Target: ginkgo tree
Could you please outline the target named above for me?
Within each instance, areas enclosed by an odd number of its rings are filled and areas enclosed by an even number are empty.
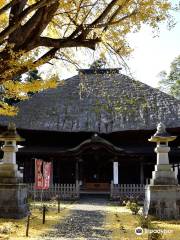
[[[105,57],[106,52],[110,51],[121,56],[128,56],[132,51],[127,40],[128,33],[133,32],[138,32],[141,28],[142,24],[147,24],[154,29],[158,27],[159,23],[167,20],[171,21],[170,13],[171,5],[168,0],[0,0],[0,80],[1,88],[0,111],[0,115],[14,115],[18,110],[14,107],[9,105],[3,101],[4,97],[23,99],[28,98],[27,92],[38,91],[57,86],[56,77],[52,76],[50,79],[46,79],[39,81],[28,82],[24,81],[15,81],[16,77],[36,68],[46,63],[51,63],[51,59],[58,59],[73,62],[73,53],[74,49],[80,51],[84,48],[93,50],[100,49],[101,57]]]

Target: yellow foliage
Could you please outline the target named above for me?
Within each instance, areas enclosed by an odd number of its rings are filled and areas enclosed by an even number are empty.
[[[9,98],[25,99],[28,98],[26,94],[29,92],[37,92],[50,88],[55,88],[57,85],[57,80],[55,76],[47,80],[38,80],[31,82],[24,82],[26,83],[20,82],[16,82],[11,80],[4,83],[5,92],[5,96]]]
[[[18,108],[13,106],[7,105],[9,104],[2,102],[4,101],[0,101],[0,115],[13,116],[17,114],[18,110]]]
[[[4,92],[3,94],[4,98],[10,99],[12,98],[14,99],[25,100],[29,98],[28,93],[30,92],[32,93],[39,92],[46,89],[52,88],[56,88],[57,86],[57,76],[52,76],[52,77],[46,80],[38,80],[30,82],[21,82],[9,80],[3,84]],[[0,101],[0,115],[14,116],[15,115],[18,113],[18,107],[12,106],[2,101]]]
[[[46,202],[44,203],[48,208],[49,211],[46,214],[46,220],[45,224],[42,224],[42,214],[39,209],[42,205],[40,202],[37,202],[33,203],[34,207],[31,211],[30,223],[29,232],[29,237],[26,237],[26,232],[27,218],[19,219],[5,219],[1,218],[0,221],[0,227],[5,227],[7,231],[6,232],[8,233],[0,234],[0,239],[5,239],[14,240],[35,239],[43,238],[42,235],[46,234],[53,229],[54,229],[55,225],[62,222],[65,218],[69,216],[70,212],[70,209],[74,206],[70,203],[67,203],[61,202],[61,212],[57,214],[57,204],[52,202]]]
[[[12,41],[8,42],[8,38],[12,32],[5,36],[4,41],[1,41],[0,50],[0,55],[3,51],[4,58],[0,58],[0,70],[3,69],[2,65],[7,66],[0,77],[1,81],[1,85],[5,91],[3,97],[10,98],[14,98],[23,100],[28,98],[27,92],[38,92],[42,90],[56,86],[56,82],[52,79],[44,81],[35,81],[31,83],[23,82],[18,82],[12,81],[12,76],[17,76],[23,68],[23,72],[27,72],[38,67],[51,60],[52,56],[40,58],[45,53],[56,47],[38,43],[34,48],[28,48],[32,41],[43,37],[64,40],[62,41],[70,40],[71,44],[82,39],[84,42],[99,39],[96,46],[102,59],[108,58],[109,53],[118,55],[122,57],[126,57],[130,55],[132,51],[127,39],[127,34],[141,30],[142,24],[146,24],[157,30],[159,23],[166,20],[170,22],[172,20],[169,14],[171,7],[170,0],[124,0],[114,1],[114,6],[108,10],[106,16],[100,20],[96,21],[106,9],[111,1],[97,0],[99,1],[89,0],[75,0],[71,1],[65,0],[59,0],[59,7],[47,23],[44,22],[46,28],[39,32],[39,36],[29,35],[24,43],[21,38],[22,33],[20,30],[20,39],[14,41],[14,35]],[[63,46],[57,53],[59,59],[66,63],[75,64],[79,64],[75,55],[77,50],[76,46],[70,47]],[[7,11],[0,14],[0,34],[5,30],[8,24],[10,16],[10,8]],[[20,23],[16,23],[21,29],[40,9],[37,8],[28,14]],[[15,113],[15,109],[7,105],[2,106],[0,114]],[[26,4],[26,9],[34,4],[42,2],[39,0],[28,0]],[[6,0],[0,0],[0,9],[11,1]],[[30,31],[36,30],[36,25],[29,27]],[[16,41],[17,46],[21,40],[23,45],[14,47]],[[18,36],[18,27],[13,33]],[[45,6],[47,10],[50,3]],[[37,23],[33,19],[32,23]],[[27,49],[23,46],[27,44]],[[39,25],[35,34],[40,27]]]
[[[136,227],[139,227],[138,216],[134,215],[125,207],[114,205],[108,205],[107,210],[108,214],[106,214],[106,219],[104,227],[111,232],[111,239],[116,240],[147,240],[148,236],[147,231],[146,232],[144,228],[144,233],[141,235],[136,235],[135,232]],[[152,220],[153,224],[157,225],[159,230],[166,230],[166,231],[170,230],[170,233],[164,234],[163,239],[164,240],[175,240],[180,239],[180,229],[179,227],[180,221],[176,220],[172,221],[156,221]]]
[[[4,28],[6,25],[8,20],[8,16],[7,13],[4,13],[0,15],[0,30]],[[6,1],[4,0],[0,0],[0,8],[4,6],[2,5],[5,5]]]

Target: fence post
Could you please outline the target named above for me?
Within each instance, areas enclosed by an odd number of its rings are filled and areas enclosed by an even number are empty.
[[[30,213],[28,213],[27,223],[26,228],[26,236],[27,238],[29,234],[29,230],[30,220]]]
[[[45,224],[45,218],[46,210],[46,206],[43,205],[43,224]]]
[[[58,213],[60,213],[60,196],[58,194],[58,200],[57,198],[58,202]]]
[[[112,199],[112,180],[110,183],[110,199]]]
[[[79,187],[80,189],[79,182],[76,182],[75,189],[76,195],[78,199],[80,194],[80,191]]]

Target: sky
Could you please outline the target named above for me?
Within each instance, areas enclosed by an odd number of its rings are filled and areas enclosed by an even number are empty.
[[[133,34],[130,39],[131,46],[135,49],[128,63],[135,78],[145,83],[154,87],[158,87],[158,73],[163,70],[168,71],[171,63],[176,56],[180,55],[180,12],[175,15],[176,25],[172,30],[168,30],[166,24],[161,24],[160,30],[159,37],[153,37],[152,31],[150,28],[144,27],[140,33]]]
[[[180,55],[180,9],[179,12],[172,12],[176,23],[175,27],[170,30],[168,30],[166,23],[160,25],[160,31],[158,37],[154,37],[154,35],[151,28],[144,26],[139,33],[134,33],[129,35],[129,41],[130,45],[134,50],[130,58],[126,61],[131,71],[133,78],[140,81],[145,83],[153,87],[158,87],[158,81],[160,80],[158,76],[159,73],[164,70],[168,72],[170,68],[170,65],[174,58]],[[54,67],[62,78],[65,79],[72,76],[77,74],[77,72],[74,68],[60,67],[58,60]],[[83,63],[83,66],[81,65],[82,68],[88,68],[91,63],[92,63],[93,59],[89,56],[85,54],[80,53],[79,57]],[[173,4],[178,2],[178,0],[172,0]]]

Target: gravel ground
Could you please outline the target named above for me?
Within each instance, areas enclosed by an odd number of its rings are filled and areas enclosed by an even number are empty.
[[[111,231],[104,228],[106,213],[106,209],[108,202],[106,199],[100,198],[86,198],[81,199],[78,203],[74,204],[70,211],[70,216],[64,219],[64,221],[56,225],[54,229],[50,232],[42,237],[42,239],[47,240],[53,240],[57,239],[62,240],[85,240],[83,239],[92,240],[110,240]]]

